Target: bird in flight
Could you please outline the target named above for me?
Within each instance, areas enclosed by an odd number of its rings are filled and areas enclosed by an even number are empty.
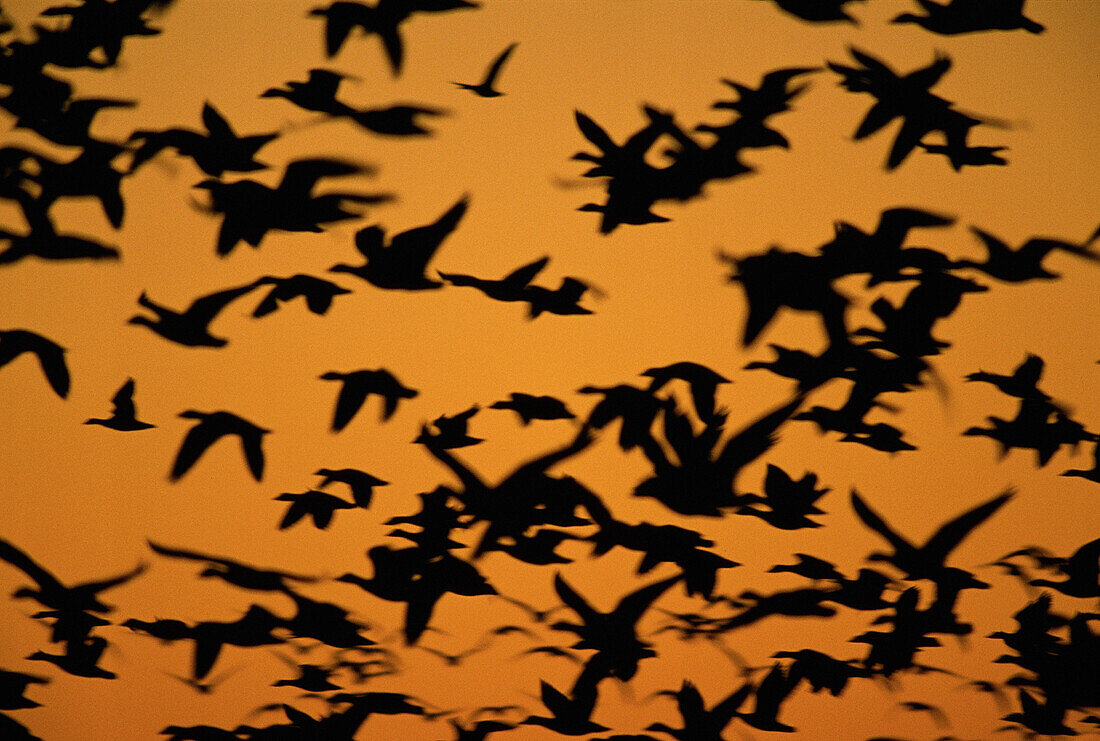
[[[503,65],[518,44],[514,43],[503,50],[494,60],[489,67],[481,83],[473,84],[453,82],[453,84],[463,89],[471,91],[481,97],[498,97],[505,94],[492,87]]]
[[[28,352],[34,354],[38,359],[41,368],[52,389],[62,398],[66,398],[70,387],[70,376],[64,357],[65,350],[54,342],[36,333],[26,330],[14,329],[10,330],[0,330],[0,369],[21,355]]]
[[[333,380],[342,382],[342,387],[338,397],[332,427],[333,433],[342,430],[351,420],[362,406],[368,395],[375,394],[383,397],[384,401],[382,420],[386,422],[395,412],[401,398],[410,399],[418,396],[418,391],[406,387],[391,373],[385,369],[363,370],[346,373],[331,371],[323,374],[319,377],[324,380]]]
[[[435,289],[443,286],[441,282],[428,278],[425,272],[427,265],[448,235],[452,233],[465,213],[468,205],[468,197],[464,196],[432,224],[414,228],[392,236],[387,246],[385,232],[380,225],[367,226],[355,235],[355,246],[366,259],[366,264],[357,267],[339,263],[331,268],[329,272],[343,272],[353,274],[380,288],[411,290]]]
[[[186,434],[171,471],[170,480],[176,481],[184,475],[217,439],[227,435],[236,435],[240,440],[243,453],[252,476],[257,482],[262,479],[264,459],[261,443],[264,435],[270,432],[230,412],[222,411],[210,413],[188,410],[177,416],[200,421]]]
[[[120,431],[137,431],[151,428],[156,426],[136,419],[136,409],[132,399],[136,382],[130,377],[112,398],[112,413],[110,418],[89,418],[84,424],[94,424]]]
[[[138,303],[156,314],[156,320],[140,314],[133,316],[128,323],[145,326],[166,339],[182,345],[194,347],[221,347],[227,344],[228,340],[210,335],[209,325],[230,302],[252,291],[259,285],[258,281],[251,284],[220,291],[195,299],[185,311],[179,312],[169,309],[150,300],[144,290],[138,299]]]

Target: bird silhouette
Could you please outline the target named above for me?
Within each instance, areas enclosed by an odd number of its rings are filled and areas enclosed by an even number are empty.
[[[202,109],[202,120],[206,130],[206,134],[186,129],[174,128],[161,131],[137,130],[130,135],[128,142],[140,141],[141,145],[134,151],[130,164],[130,173],[165,149],[173,148],[181,155],[192,159],[201,170],[211,176],[220,177],[225,171],[248,172],[264,169],[268,166],[253,159],[258,150],[278,137],[276,133],[254,135],[241,137],[236,134],[228,122],[208,101]]]
[[[305,299],[308,310],[317,315],[325,315],[331,306],[335,296],[352,293],[351,291],[329,281],[304,274],[297,274],[284,278],[265,276],[256,280],[253,285],[257,287],[265,285],[274,286],[254,309],[252,316],[258,319],[275,311],[280,304],[300,297]]]
[[[427,265],[448,235],[455,229],[465,213],[468,205],[468,197],[464,196],[432,224],[411,229],[391,237],[387,246],[384,231],[378,224],[361,229],[355,236],[355,246],[366,259],[366,264],[357,267],[339,263],[331,268],[330,272],[343,272],[353,274],[380,288],[415,290],[438,288],[442,286],[441,282],[429,278],[425,273]]]
[[[244,589],[258,591],[284,591],[288,589],[288,580],[310,584],[319,580],[315,577],[311,577],[279,570],[263,569],[248,565],[237,560],[208,554],[188,549],[170,547],[148,540],[147,542],[154,552],[166,557],[204,562],[209,565],[198,575],[203,578],[214,577]]]
[[[453,285],[473,287],[480,291],[490,298],[501,302],[513,302],[524,301],[527,295],[525,291],[528,285],[549,262],[549,257],[544,257],[515,269],[499,280],[478,278],[473,276],[464,274],[438,272],[439,277]]]
[[[99,592],[124,584],[142,574],[147,569],[147,564],[142,563],[130,571],[115,577],[67,586],[23,551],[8,541],[0,538],[0,558],[19,569],[36,582],[37,588],[23,587],[15,591],[12,596],[18,599],[29,598],[48,608],[66,613],[88,612],[107,613],[113,609],[98,599]]]
[[[517,392],[511,392],[509,399],[495,402],[488,408],[512,410],[518,415],[523,425],[527,425],[534,420],[574,419],[575,415],[567,409],[566,405],[560,400],[550,396],[538,396]]]
[[[890,21],[897,24],[912,23],[939,35],[953,35],[991,30],[1025,30],[1036,35],[1044,30],[1044,26],[1024,16],[1023,11],[1024,0],[948,0],[946,5],[930,0],[916,0],[926,14],[901,13]]]
[[[41,704],[23,696],[27,688],[30,684],[48,684],[48,679],[34,675],[0,669],[0,710],[11,710],[37,707]]]
[[[244,456],[252,476],[257,482],[262,479],[264,464],[264,457],[261,445],[263,436],[271,431],[254,424],[231,412],[221,411],[209,413],[192,410],[188,410],[177,415],[183,418],[199,420],[197,424],[186,434],[171,470],[170,479],[175,482],[186,473],[212,444],[226,435],[234,435],[239,438]]]
[[[261,93],[260,97],[265,98],[282,97],[302,109],[333,115],[349,115],[354,113],[354,109],[336,100],[336,95],[340,82],[349,76],[333,71],[322,69],[310,69],[306,82],[289,81],[285,83],[285,88],[272,87]]]
[[[342,469],[331,469],[323,468],[316,471],[314,475],[324,477],[318,488],[324,488],[335,482],[346,484],[350,488],[352,497],[356,505],[362,508],[369,508],[373,495],[373,487],[389,485],[388,482],[360,470],[348,468]]]
[[[0,228],[0,241],[8,241],[8,246],[0,255],[0,265],[13,263],[28,257],[36,257],[49,261],[90,260],[110,260],[119,259],[119,252],[116,248],[92,239],[69,234],[57,234],[52,222],[44,210],[32,211],[28,214],[28,221],[31,228],[28,234],[22,236]]]
[[[898,534],[867,505],[854,489],[851,493],[851,501],[857,515],[863,523],[887,540],[894,548],[894,554],[873,554],[869,559],[889,562],[905,573],[909,579],[927,578],[935,580],[944,574],[946,567],[944,563],[947,557],[971,531],[983,522],[1008,501],[1015,494],[1011,488],[986,502],[971,509],[941,525],[920,547],[916,546]]]
[[[456,82],[452,83],[460,88],[471,91],[480,97],[498,97],[505,94],[492,87],[499,74],[504,63],[515,49],[518,44],[514,43],[504,49],[491,63],[482,81],[476,84],[460,83]]]
[[[648,392],[654,394],[672,380],[676,379],[685,381],[689,384],[696,413],[704,422],[714,419],[715,396],[718,385],[731,382],[726,378],[709,368],[693,362],[683,361],[666,366],[647,369],[641,374],[652,379]]]
[[[466,447],[480,443],[483,439],[470,436],[468,432],[468,422],[481,408],[476,404],[463,412],[453,415],[442,415],[434,420],[430,426],[426,425],[422,427],[422,433],[412,442],[430,444],[439,448],[448,449]],[[434,433],[429,430],[434,427]]]
[[[48,338],[28,330],[14,329],[10,330],[0,330],[0,369],[25,353],[30,353],[37,357],[41,369],[54,392],[63,399],[67,397],[71,383],[69,371],[64,358],[65,349]]]
[[[683,728],[673,728],[663,723],[651,723],[646,729],[666,733],[681,741],[723,741],[722,731],[739,713],[739,709],[752,692],[754,686],[750,683],[745,683],[707,710],[698,688],[688,680],[684,680],[679,691],[663,691],[658,694],[674,697],[682,719]]]
[[[383,107],[353,110],[345,115],[360,126],[374,133],[390,136],[428,136],[433,132],[424,126],[418,119],[422,118],[443,116],[448,112],[440,108],[421,105],[405,104],[395,104]]]
[[[832,22],[847,22],[858,25],[855,19],[847,13],[844,8],[846,4],[858,0],[773,0],[777,7],[789,14],[802,20],[813,23]]]
[[[191,347],[224,347],[229,340],[212,335],[209,330],[209,326],[232,301],[249,293],[258,285],[254,283],[243,286],[222,290],[196,299],[182,312],[170,309],[151,300],[143,290],[137,303],[156,314],[154,319],[144,315],[136,315],[129,319],[129,323],[147,327],[162,337],[178,344]]]
[[[98,418],[91,418],[85,421],[85,424],[94,424],[120,431],[137,431],[151,428],[156,426],[136,419],[136,411],[133,401],[133,397],[135,382],[131,377],[120,388],[112,398],[112,412],[111,417],[102,419]]]
[[[1067,469],[1060,474],[1061,476],[1074,477],[1079,477],[1096,483],[1100,483],[1100,441],[1094,443],[1093,452],[1093,467],[1090,469]]]
[[[1058,567],[1067,577],[1064,581],[1058,582],[1045,579],[1035,579],[1030,581],[1030,585],[1049,587],[1067,595],[1082,598],[1091,598],[1100,597],[1100,584],[1097,579],[1100,574],[1100,537],[1083,545]]]
[[[353,509],[357,505],[345,501],[331,494],[311,489],[301,493],[283,493],[273,498],[278,501],[287,501],[291,503],[277,529],[283,530],[293,525],[307,515],[311,516],[315,526],[319,529],[326,529],[331,522],[336,510],[343,509]]]
[[[321,232],[320,225],[360,217],[344,208],[346,203],[374,204],[391,200],[390,195],[337,192],[316,195],[312,192],[321,178],[345,176],[367,172],[368,168],[342,160],[315,158],[295,161],[288,164],[278,185],[273,188],[245,178],[229,184],[216,179],[207,179],[194,186],[210,192],[210,212],[224,214],[216,246],[218,256],[229,255],[241,240],[257,248],[269,230],[278,230],[292,232]]]
[[[1042,263],[1048,254],[1058,249],[1093,262],[1100,262],[1100,255],[1088,249],[1095,237],[1081,245],[1049,238],[1032,237],[1019,247],[1014,249],[995,236],[973,225],[970,230],[982,241],[987,253],[987,259],[982,263],[966,260],[958,261],[957,266],[975,268],[998,280],[1006,282],[1020,282],[1037,279],[1053,279],[1059,276],[1043,267]]]
[[[419,391],[406,387],[391,373],[385,369],[376,370],[362,370],[345,373],[334,371],[326,372],[319,377],[324,380],[340,381],[342,385],[336,404],[335,412],[331,428],[334,433],[342,430],[351,420],[362,406],[368,395],[374,394],[383,397],[382,421],[388,420],[396,411],[400,400],[415,398]]]
[[[400,75],[404,59],[404,46],[399,27],[416,13],[435,13],[457,10],[479,8],[479,3],[468,0],[378,0],[374,6],[347,0],[337,0],[327,7],[310,10],[309,16],[324,18],[326,23],[325,36],[326,53],[330,58],[339,52],[352,30],[359,28],[368,33],[377,34],[382,42],[393,76]]]

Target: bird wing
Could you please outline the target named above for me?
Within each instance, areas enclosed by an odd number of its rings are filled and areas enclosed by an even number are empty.
[[[584,598],[567,584],[560,574],[556,574],[554,581],[555,590],[564,603],[578,615],[584,622],[587,626],[594,619],[601,615],[595,609],[590,606]]]
[[[467,209],[469,198],[465,195],[432,224],[408,230],[392,237],[389,249],[401,252],[401,259],[409,264],[425,267],[445,239],[457,226]]]
[[[255,282],[247,285],[216,292],[199,298],[192,302],[185,314],[197,321],[209,324],[231,301],[252,291],[258,286]]]
[[[307,197],[321,177],[332,177],[356,174],[365,171],[362,166],[342,160],[327,158],[313,158],[294,161],[287,165],[284,175],[276,189],[281,193]]]
[[[96,593],[127,582],[141,574],[148,568],[148,564],[144,563],[139,563],[135,568],[118,576],[101,580],[86,582],[78,585],[83,589]]]
[[[545,267],[548,263],[550,257],[546,256],[515,269],[501,279],[501,283],[506,285],[510,288],[516,289],[520,289],[527,286]]]
[[[924,117],[906,116],[891,148],[886,165],[886,170],[892,170],[899,166],[932,128]]]
[[[194,464],[207,448],[226,433],[206,421],[200,421],[185,436],[173,465],[170,475],[170,480],[175,481],[182,477]]]
[[[644,587],[631,593],[620,600],[613,612],[616,618],[627,621],[632,627],[656,599],[674,584],[679,581],[682,575],[677,575]]]
[[[914,546],[890,528],[888,524],[863,501],[854,488],[851,492],[851,499],[852,505],[857,515],[864,524],[877,532],[893,546],[897,552],[911,552],[915,550]]]
[[[52,389],[62,398],[66,398],[70,387],[70,374],[64,358],[64,349],[47,338],[36,335],[39,340],[33,350],[38,358],[40,366]]]
[[[228,559],[217,557],[191,550],[174,548],[159,544],[147,539],[149,546],[157,553],[163,556],[216,563],[228,566],[242,566],[239,562]]]
[[[240,435],[242,450],[252,477],[258,482],[262,479],[264,464],[264,455],[261,447],[263,431],[258,430],[248,434],[244,434]]]
[[[61,583],[49,572],[34,561],[24,552],[6,540],[0,538],[0,558],[26,573],[45,591],[64,589]]]
[[[209,102],[205,102],[202,114],[202,120],[204,125],[210,134],[211,139],[222,141],[227,140],[235,140],[237,137],[227,121]]]
[[[119,389],[112,398],[113,410],[114,415],[119,417],[132,418],[136,418],[136,410],[132,398],[135,386],[135,382],[133,378],[129,378]]]
[[[488,69],[482,84],[487,87],[492,87],[494,80],[498,75],[504,63],[518,44],[512,43],[500,53],[492,63]]]
[[[335,432],[342,430],[351,420],[363,405],[368,394],[368,388],[362,383],[349,382],[345,379],[337,399],[331,430]]]
[[[1014,495],[1015,491],[1010,487],[999,495],[953,519],[938,529],[922,548],[925,552],[935,556],[942,562],[946,557],[961,541],[965,536],[1002,506]]]

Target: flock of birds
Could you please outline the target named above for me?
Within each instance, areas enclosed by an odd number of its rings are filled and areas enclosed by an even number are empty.
[[[743,490],[742,469],[764,460],[786,425],[809,422],[822,434],[890,453],[915,449],[898,426],[866,420],[887,395],[922,389],[934,373],[929,360],[951,346],[933,332],[969,295],[1002,285],[1057,279],[1043,261],[1056,251],[1097,263],[1100,229],[1080,242],[1035,236],[1016,248],[976,225],[970,228],[987,255],[978,262],[907,244],[910,231],[946,229],[955,219],[918,208],[885,209],[874,232],[838,221],[834,238],[809,253],[773,248],[751,256],[721,255],[747,304],[742,345],[756,342],[784,307],[819,316],[828,346],[817,354],[772,343],[773,358],[748,364],[793,381],[790,397],[759,418],[737,425],[716,399],[725,375],[689,360],[643,371],[647,382],[581,388],[595,402],[580,414],[555,397],[514,392],[489,408],[514,412],[522,425],[570,419],[572,437],[492,483],[454,452],[483,442],[469,433],[480,406],[425,423],[415,441],[459,482],[419,494],[420,511],[390,518],[388,540],[369,547],[370,577],[350,572],[334,579],[404,606],[403,639],[453,666],[511,634],[538,643],[524,653],[559,657],[578,666],[568,689],[541,681],[542,712],[511,706],[436,713],[414,695],[361,690],[371,678],[399,672],[397,659],[345,606],[306,597],[301,588],[320,579],[150,540],[158,557],[196,562],[205,577],[294,605],[289,617],[257,603],[232,622],[133,617],[115,622],[100,594],[142,576],[147,565],[107,579],[69,585],[8,539],[0,539],[0,558],[34,582],[12,596],[33,601],[58,653],[36,651],[27,658],[79,677],[111,679],[117,675],[101,665],[112,625],[193,649],[192,672],[182,679],[199,692],[213,692],[222,647],[281,646],[330,658],[309,663],[278,653],[297,676],[276,681],[323,699],[330,709],[318,718],[288,703],[275,706],[281,718],[265,726],[169,725],[161,733],[173,741],[353,738],[374,713],[447,717],[456,739],[480,739],[531,724],[568,736],[614,732],[592,719],[609,682],[628,682],[657,652],[637,624],[658,610],[669,619],[661,631],[724,645],[734,631],[770,618],[867,613],[874,628],[850,638],[864,654],[841,659],[807,648],[779,651],[766,667],[742,667],[740,680],[725,697],[705,699],[691,680],[659,693],[675,702],[681,726],[652,722],[644,733],[603,735],[600,739],[720,739],[734,721],[762,731],[795,732],[781,717],[784,702],[801,689],[841,696],[850,684],[934,669],[920,662],[921,650],[974,629],[956,607],[963,591],[990,587],[976,573],[948,563],[957,545],[1018,496],[1008,489],[952,517],[922,544],[911,540],[862,493],[849,494],[854,515],[888,545],[853,576],[811,553],[770,569],[807,579],[803,588],[733,595],[717,592],[719,572],[739,566],[696,530],[665,523],[627,522],[579,480],[550,470],[586,450],[614,424],[622,451],[640,450],[651,469],[631,494],[654,499],[675,515],[716,518],[749,517],[786,531],[820,527],[818,500],[828,491],[811,472],[797,478],[770,462],[759,493]],[[201,112],[205,129],[135,130],[126,142],[101,141],[89,132],[96,112],[135,101],[78,97],[56,68],[108,68],[118,63],[127,37],[157,35],[152,18],[171,9],[174,0],[85,0],[42,12],[65,20],[57,29],[36,21],[26,42],[4,15],[0,71],[5,115],[47,141],[82,150],[66,163],[30,148],[0,147],[0,197],[21,209],[26,227],[0,226],[0,263],[115,259],[117,248],[64,232],[50,209],[62,199],[93,195],[115,229],[124,222],[122,180],[169,149],[210,176],[194,186],[209,193],[209,211],[222,219],[215,252],[228,257],[241,241],[257,248],[270,231],[321,232],[327,224],[362,218],[361,208],[393,197],[353,190],[314,194],[320,180],[365,174],[363,165],[325,157],[293,161],[276,187],[225,175],[266,169],[255,157],[278,133],[240,136],[211,103]],[[579,132],[599,151],[576,154],[606,186],[606,202],[581,207],[601,214],[600,231],[667,220],[650,210],[657,201],[696,199],[709,181],[750,174],[741,150],[789,145],[770,124],[822,69],[794,67],[768,72],[757,87],[726,80],[738,97],[713,104],[734,116],[729,123],[682,129],[670,113],[646,106],[647,125],[619,144],[591,118],[577,111]],[[1016,700],[1007,728],[1057,736],[1100,724],[1100,637],[1097,611],[1059,612],[1047,590],[1016,612],[1017,629],[995,633],[1016,673],[1005,683],[970,677],[971,689]],[[544,256],[495,279],[431,269],[433,254],[461,224],[471,198],[465,194],[433,221],[392,234],[373,224],[354,234],[364,264],[330,267],[380,289],[411,291],[470,286],[494,301],[527,303],[530,316],[591,314],[580,303],[592,285],[570,276],[556,289],[533,284],[550,259]],[[971,145],[967,137],[983,120],[929,91],[952,65],[944,54],[925,67],[901,75],[867,51],[851,48],[852,62],[827,62],[845,90],[875,99],[854,135],[862,140],[901,118],[885,167],[894,170],[916,149],[945,157],[952,168],[1004,165],[1000,147]],[[623,595],[606,613],[558,572],[552,582],[560,603],[542,611],[496,589],[477,567],[482,556],[496,550],[523,564],[551,569],[572,560],[557,551],[567,540],[588,543],[594,559],[618,547],[638,554],[637,575],[662,567],[676,572]],[[1100,483],[1100,436],[1040,388],[1044,360],[1030,354],[1011,372],[974,371],[966,380],[990,384],[1019,403],[1017,415],[963,432],[993,439],[1001,452],[1032,449],[1041,468],[1061,449],[1089,442],[1097,452],[1094,468],[1061,473]],[[179,311],[141,294],[132,322],[179,346],[220,348],[228,343],[210,328],[231,302],[264,291],[251,316],[261,318],[300,298],[318,316],[353,289],[318,275],[261,278],[201,296]],[[405,55],[401,26],[419,17],[478,8],[467,0],[337,0],[310,13],[323,21],[327,54],[335,57],[355,31],[380,38],[392,75],[400,75]],[[424,120],[445,114],[431,105],[359,109],[338,100],[340,73],[313,68],[307,79],[260,93],[386,136],[429,136]],[[420,644],[439,601],[448,595],[505,599],[529,613],[528,623],[500,625],[469,651],[451,655]],[[1097,604],[1100,538],[1062,556],[1031,547],[1006,554],[995,565],[1026,584]],[[288,505],[280,530],[306,520],[325,530],[339,511],[371,510],[373,490],[389,483],[362,470],[321,468],[315,488],[274,497]],[[1023,0],[917,0],[925,15],[903,14],[894,19],[945,35],[996,30],[1040,33],[1044,28],[1023,14]],[[194,422],[169,470],[172,481],[185,477],[219,439],[236,437],[252,478],[263,480],[265,428],[232,412],[187,410],[178,415]],[[383,424],[417,393],[386,368],[326,371],[319,380],[338,382],[330,430],[339,433],[356,420],[370,396],[380,397]],[[27,353],[37,356],[49,386],[64,399],[71,385],[63,347],[30,329],[0,330],[0,367]],[[0,681],[0,726],[6,738],[38,738],[9,712],[33,707],[43,676],[3,668]],[[881,296],[869,302],[879,326],[855,326],[852,299],[836,283],[864,275],[866,291],[885,283],[909,287],[899,305]],[[154,427],[137,414],[132,377],[114,394],[110,415],[86,422],[126,433]],[[844,0],[773,0],[777,8],[809,22],[854,21]],[[496,55],[480,83],[453,83],[486,99],[504,94],[497,86],[515,43]],[[848,385],[848,397],[839,408],[808,404],[814,391],[838,379]],[[695,612],[671,612],[656,605],[675,588],[701,607]],[[900,706],[948,724],[939,707],[907,700]],[[676,143],[654,165],[654,146],[669,138]],[[569,647],[550,642],[545,631],[569,635]],[[691,403],[669,390],[688,388]]]

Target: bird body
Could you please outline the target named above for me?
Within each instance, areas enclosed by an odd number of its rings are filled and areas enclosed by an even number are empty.
[[[223,436],[234,435],[240,439],[243,453],[252,476],[257,482],[262,479],[264,460],[261,444],[264,435],[270,432],[230,412],[222,411],[210,413],[188,410],[177,416],[200,421],[186,434],[171,471],[170,479],[175,482],[186,473],[211,445]]]

